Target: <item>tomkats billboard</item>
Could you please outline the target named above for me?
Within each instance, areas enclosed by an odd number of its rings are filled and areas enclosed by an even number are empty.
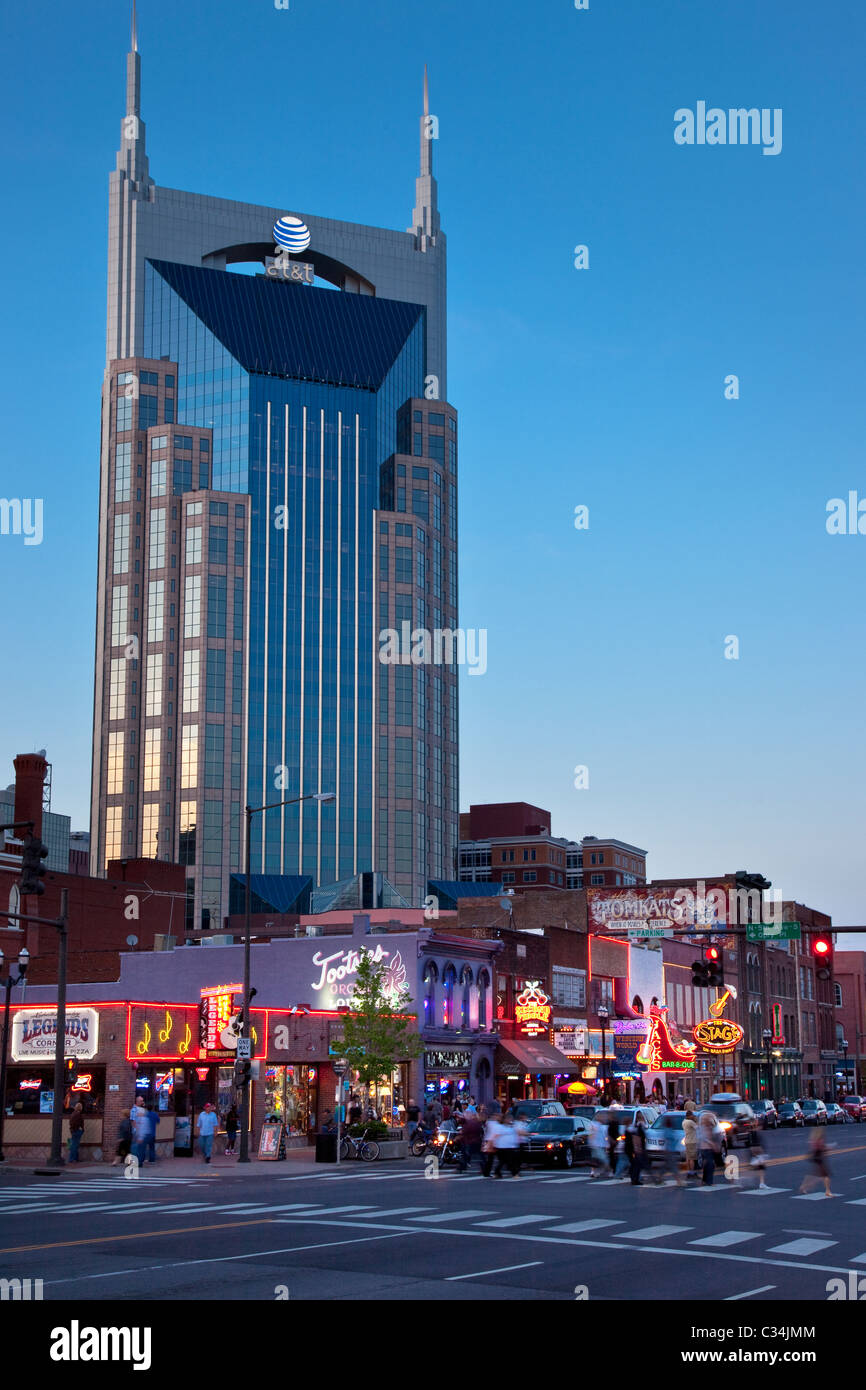
[[[699,930],[721,929],[728,920],[737,920],[735,912],[729,917],[733,905],[734,885],[728,883],[716,884],[707,889],[704,883],[698,882],[695,890],[686,885],[656,889],[646,886],[631,886],[623,888],[588,888],[587,893],[588,926],[590,931],[610,931],[650,937],[667,934],[675,927],[695,926]]]

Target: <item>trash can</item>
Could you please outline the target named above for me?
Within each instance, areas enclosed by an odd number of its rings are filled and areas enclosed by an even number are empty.
[[[337,1135],[332,1133],[318,1133],[316,1137],[315,1154],[315,1163],[337,1163]]]

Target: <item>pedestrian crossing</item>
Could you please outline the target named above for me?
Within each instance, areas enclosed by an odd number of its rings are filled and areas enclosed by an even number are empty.
[[[848,1267],[866,1264],[866,1254],[860,1250],[861,1234],[849,1255],[847,1248],[850,1234],[792,1230],[788,1241],[778,1229],[774,1234],[726,1225],[706,1216],[719,1210],[715,1204],[687,1203],[678,1212],[682,1221],[631,1221],[622,1215],[567,1221],[552,1213],[503,1213],[494,1207],[458,1206],[446,1212],[430,1203],[398,1206],[362,1201],[335,1205],[322,1201],[217,1200],[228,1195],[224,1187],[212,1193],[215,1200],[170,1200],[175,1194],[130,1195],[131,1200],[113,1200],[70,1201],[68,1194],[31,1187],[0,1191],[0,1228],[9,1229],[9,1219],[36,1213],[107,1218],[101,1229],[111,1239],[105,1227],[131,1219],[178,1218],[201,1213],[239,1223],[260,1218],[303,1225],[307,1223],[356,1231],[384,1225],[411,1235],[459,1232],[464,1235],[532,1241],[535,1237],[575,1241],[590,1247],[597,1240],[608,1248],[657,1250],[661,1253],[737,1257],[741,1250],[748,1260],[808,1261],[812,1256]],[[489,1186],[484,1192],[498,1195],[498,1190]],[[274,1195],[270,1183],[262,1192]],[[83,1185],[93,1194],[93,1181]]]

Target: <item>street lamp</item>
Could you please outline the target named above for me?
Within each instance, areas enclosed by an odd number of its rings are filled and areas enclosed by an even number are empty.
[[[605,1031],[607,1022],[609,1018],[609,1010],[605,1005],[601,1005],[596,1012],[600,1022],[602,1035],[602,1076],[603,1090],[607,1088],[606,1070],[606,1036]]]
[[[243,1003],[244,1037],[251,1040],[252,1034],[250,1016],[250,957],[251,923],[251,827],[252,815],[311,799],[321,803],[336,801],[336,794],[332,792],[325,793],[317,792],[294,797],[278,802],[256,807],[245,805],[245,910]],[[240,1121],[240,1138],[239,1163],[249,1163],[249,1135],[247,1119],[248,1094],[242,1097]]]
[[[30,958],[30,954],[26,947],[22,947],[18,955],[18,976],[13,979],[11,963],[5,982],[5,996],[2,1043],[2,1056],[0,1056],[0,1162],[5,1161],[3,1142],[6,1108],[6,1093],[7,1059],[10,1019],[10,1005],[12,988],[24,982]],[[0,949],[0,971],[2,971],[4,960],[4,953]]]
[[[762,1035],[766,1054],[767,1066],[767,1099],[773,1100],[772,1092],[770,1050],[771,1042],[773,1034],[771,1029],[764,1029]]]

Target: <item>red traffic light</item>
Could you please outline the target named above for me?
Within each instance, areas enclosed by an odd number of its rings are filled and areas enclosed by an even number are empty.
[[[718,962],[721,958],[719,949],[715,946],[710,946],[706,948],[704,955],[707,961],[712,962]]]
[[[816,956],[826,956],[831,951],[831,943],[825,938],[819,937],[814,940],[813,945],[813,951]]]

